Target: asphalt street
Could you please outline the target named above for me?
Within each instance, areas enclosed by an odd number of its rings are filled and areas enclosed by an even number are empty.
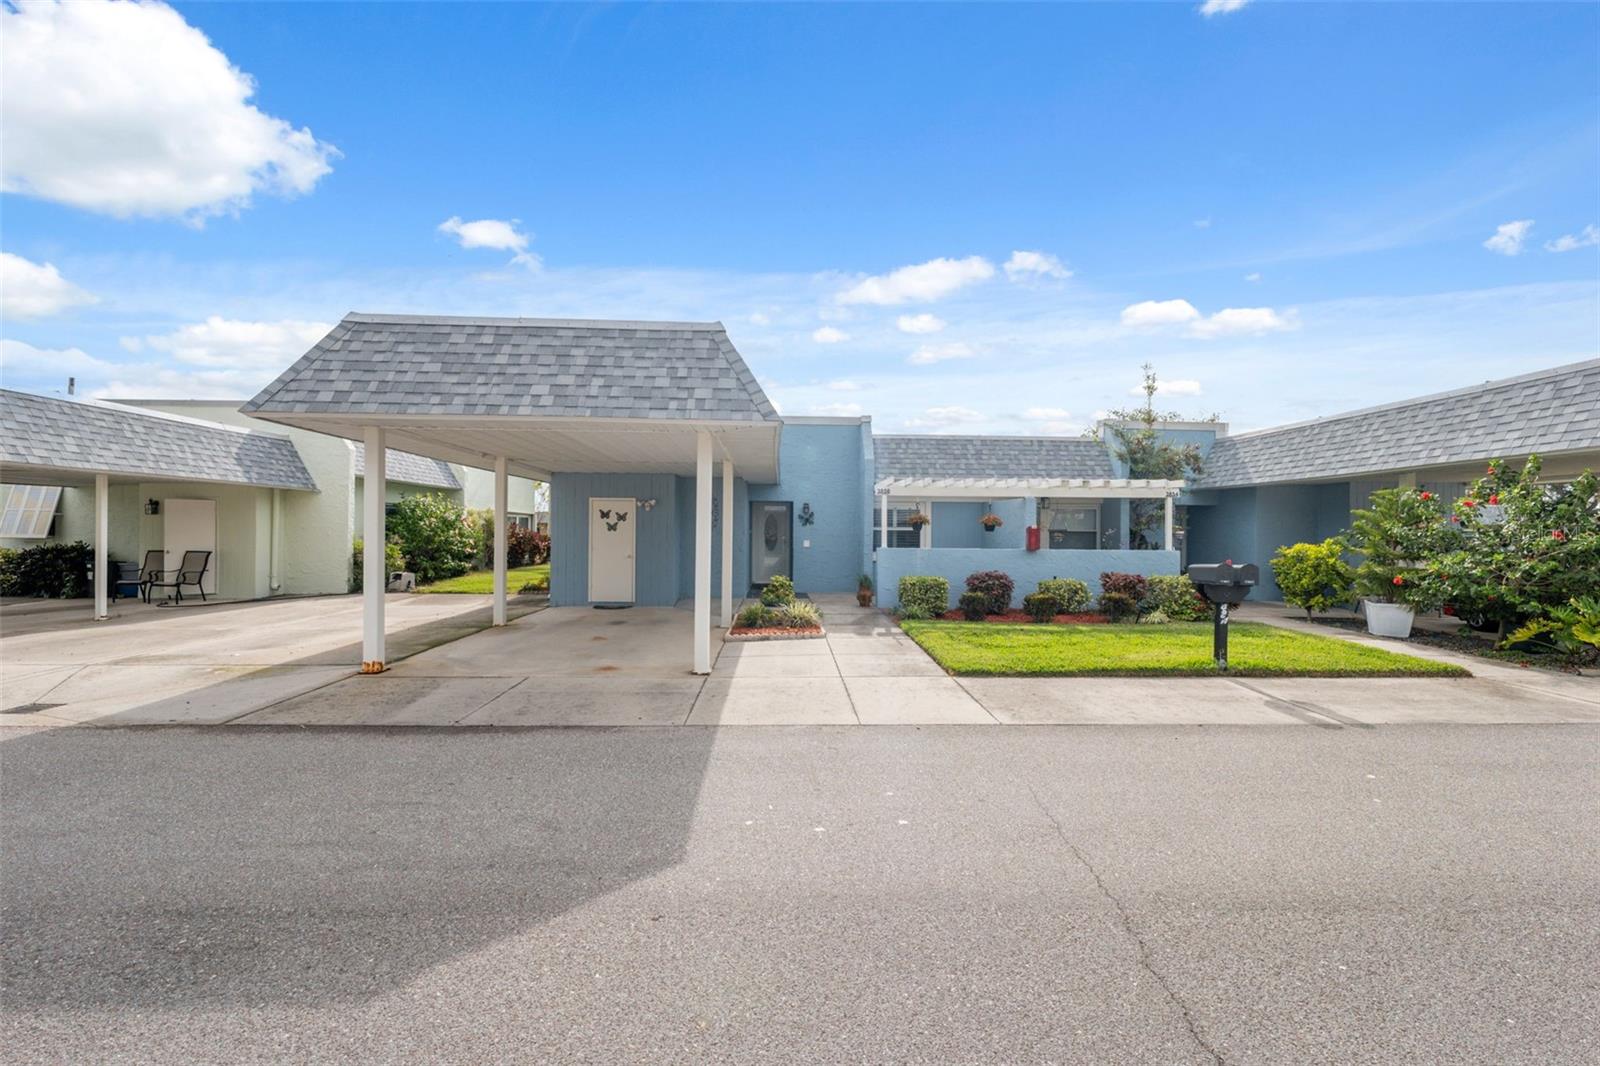
[[[6,1062],[577,1062],[1594,1063],[1600,1055],[1600,725],[1361,727],[1357,728],[1141,727],[408,730],[0,730],[0,932],[4,978],[0,1054]]]

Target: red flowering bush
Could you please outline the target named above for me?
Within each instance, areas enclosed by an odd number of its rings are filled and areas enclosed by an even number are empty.
[[[975,594],[983,600],[985,614],[999,614],[1009,610],[1014,590],[1014,581],[1006,574],[999,571],[979,571],[968,576],[965,583],[968,594]],[[961,605],[966,608],[967,602],[966,597],[962,597]]]
[[[1460,535],[1458,528],[1447,522],[1437,496],[1405,488],[1379,490],[1372,494],[1368,508],[1352,512],[1352,527],[1346,538],[1350,549],[1362,559],[1355,569],[1356,593],[1367,600],[1401,604],[1420,610],[1436,609],[1446,598],[1442,584],[1428,568],[1428,564],[1457,545]]]

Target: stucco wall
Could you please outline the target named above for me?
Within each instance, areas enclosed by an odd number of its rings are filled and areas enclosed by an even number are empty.
[[[1014,549],[922,549],[905,548],[878,550],[877,579],[880,606],[892,609],[898,605],[898,582],[905,575],[943,576],[950,584],[951,607],[964,589],[966,576],[979,570],[999,570],[1008,574],[1015,583],[1013,607],[1020,607],[1023,596],[1035,590],[1039,581],[1050,578],[1074,578],[1084,582],[1098,596],[1100,573],[1109,571],[1139,573],[1150,575],[1179,573],[1178,552],[1156,551],[1044,550],[1033,552]]]
[[[493,471],[453,464],[452,468],[462,485],[461,500],[467,508],[490,509],[494,506],[494,476]],[[507,476],[508,512],[532,515],[536,509],[536,483],[529,479],[515,476]]]
[[[837,423],[786,423],[781,434],[780,483],[749,485],[748,500],[792,501],[794,517],[794,579],[797,591],[811,593],[855,591],[861,573],[872,526],[870,514],[871,489],[861,421],[851,420]],[[800,525],[801,510],[808,502],[816,518],[811,526]],[[746,506],[744,538],[748,552],[748,510]]]
[[[1189,561],[1193,563],[1219,562],[1230,558],[1237,563],[1255,563],[1261,570],[1261,581],[1250,597],[1257,600],[1277,600],[1282,594],[1272,577],[1270,561],[1280,547],[1300,542],[1318,542],[1348,528],[1351,487],[1347,482],[1298,485],[1272,485],[1217,491],[1214,505],[1191,507],[1188,513],[1190,522]]]

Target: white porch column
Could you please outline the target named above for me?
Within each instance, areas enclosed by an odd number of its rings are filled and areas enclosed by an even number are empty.
[[[724,629],[731,628],[733,617],[733,584],[734,474],[732,461],[724,458],[722,466],[721,611],[721,625]]]
[[[496,457],[494,471],[494,534],[493,557],[493,625],[502,626],[506,624],[507,608],[507,522],[508,490],[507,457]]]
[[[701,429],[697,434],[695,532],[693,670],[696,674],[709,674],[711,669],[710,640],[711,606],[710,598],[711,566],[712,442],[709,432]]]
[[[932,547],[931,521],[918,528],[918,544],[919,548],[927,549]],[[932,504],[927,501],[918,501],[916,505],[917,510],[931,518]]]
[[[1173,550],[1174,522],[1174,499],[1170,494],[1164,497],[1163,540],[1163,548],[1168,551]]]
[[[889,524],[890,498],[889,494],[886,490],[880,498],[880,525],[879,548],[887,548],[887,536]]]
[[[109,501],[108,474],[97,474],[95,478],[95,517],[93,551],[94,593],[94,619],[101,620],[108,618],[108,583],[110,579],[108,572],[108,509]]]
[[[361,673],[366,674],[381,673],[385,668],[385,643],[384,598],[387,575],[385,571],[386,517],[386,453],[385,432],[381,427],[369,426],[364,431],[365,466],[363,496],[364,513],[363,532],[363,651]]]

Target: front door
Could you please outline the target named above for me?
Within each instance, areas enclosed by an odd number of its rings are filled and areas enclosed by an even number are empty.
[[[217,552],[217,505],[215,500],[169,498],[162,501],[163,548],[166,556],[165,568],[175,571],[181,564],[186,551],[210,551],[212,554],[202,581],[202,588],[207,595],[215,594],[220,561]]]
[[[588,600],[593,603],[632,603],[635,599],[635,531],[637,527],[636,501],[632,498],[589,498]]]
[[[792,577],[792,502],[751,501],[751,582],[757,585],[765,585],[776,575]]]

